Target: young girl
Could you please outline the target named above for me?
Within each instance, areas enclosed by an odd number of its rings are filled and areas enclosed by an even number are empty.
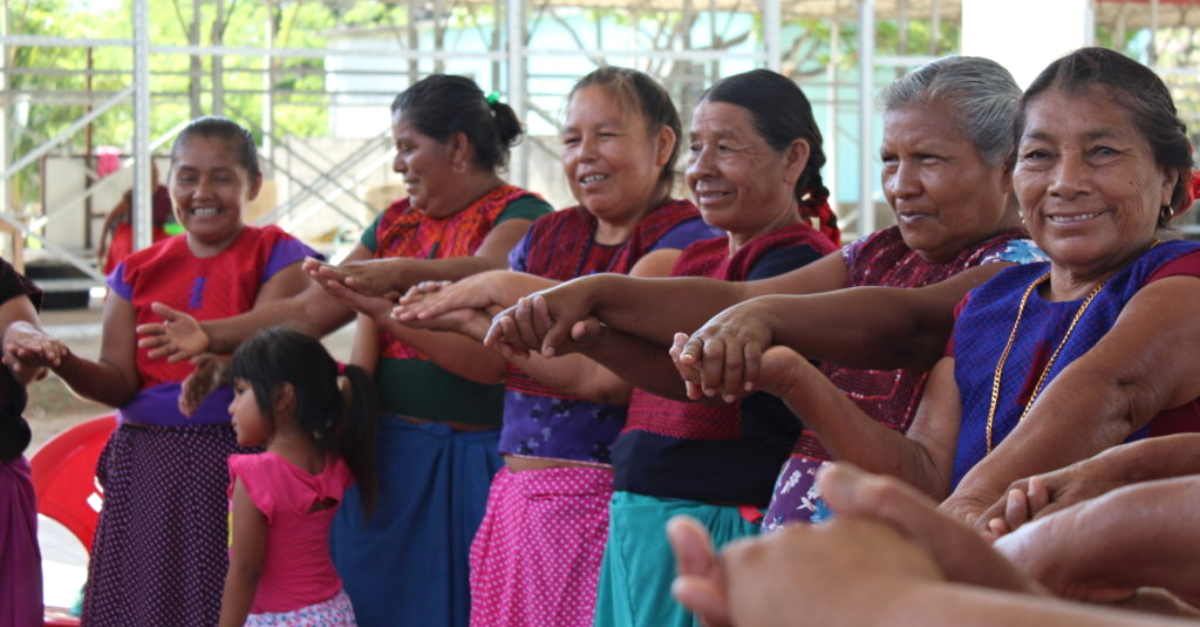
[[[317,253],[274,226],[260,228],[244,225],[242,212],[261,188],[263,179],[253,138],[245,128],[226,118],[206,117],[192,121],[179,134],[172,149],[168,183],[177,218],[187,232],[130,255],[108,277],[110,292],[105,304],[102,347],[97,362],[66,352],[56,364],[30,353],[26,358],[50,367],[81,396],[118,408],[118,426],[97,462],[97,477],[104,490],[104,505],[99,518],[89,564],[82,618],[85,627],[144,625],[210,627],[218,621],[223,583],[227,570],[227,457],[234,452],[251,452],[238,446],[227,410],[233,393],[227,387],[214,392],[188,418],[179,411],[180,384],[193,370],[192,364],[152,360],[136,346],[135,325],[156,319],[151,303],[162,303],[204,321],[250,310],[301,291],[311,282],[300,266],[304,258]]]
[[[344,367],[350,386],[350,408],[343,412],[343,397],[338,385],[339,367],[318,340],[295,331],[274,327],[245,342],[234,354],[231,372],[235,397],[229,408],[238,441],[243,446],[266,446],[266,452],[229,457],[231,535],[230,564],[221,611],[221,627],[248,625],[291,626],[295,625],[352,626],[356,624],[350,601],[334,568],[329,549],[329,530],[345,489],[357,477],[361,497],[368,514],[373,509],[376,493],[375,450],[377,443],[373,393],[367,373],[354,365]]]

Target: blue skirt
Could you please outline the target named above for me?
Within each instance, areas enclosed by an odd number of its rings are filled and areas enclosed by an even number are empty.
[[[471,542],[484,516],[491,480],[503,463],[497,451],[499,430],[456,432],[443,423],[413,424],[395,417],[383,418],[380,430],[380,493],[374,514],[368,522],[356,485],[348,490],[334,520],[331,536],[331,551],[337,571],[352,602],[359,627],[389,627],[397,625],[427,625],[433,627],[467,627],[470,607],[468,565]]]
[[[732,540],[756,534],[759,526],[745,519],[737,506],[718,506],[691,500],[663,498],[620,491],[614,493],[611,503],[609,533],[602,564],[595,614],[595,627],[701,627],[693,615],[675,601],[670,589],[676,573],[675,559],[666,536],[665,527],[668,520],[677,514],[687,514],[697,519],[708,528],[718,549]]]

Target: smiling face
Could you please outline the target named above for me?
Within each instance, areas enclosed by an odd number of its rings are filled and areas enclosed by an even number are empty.
[[[601,221],[620,223],[639,219],[660,201],[658,191],[662,169],[669,159],[676,139],[673,131],[666,127],[651,130],[643,117],[623,106],[608,88],[601,85],[591,85],[576,92],[569,102],[563,136],[562,160],[572,193],[578,202]]]
[[[421,133],[405,117],[402,110],[393,114],[392,131],[396,149],[396,155],[392,169],[403,176],[412,205],[432,216],[439,217],[451,214],[462,208],[457,206],[445,206],[446,191],[452,189],[456,179],[462,174],[455,173],[452,161],[452,151],[449,145]]]
[[[686,181],[706,223],[731,233],[732,238],[748,239],[762,232],[798,220],[798,208],[795,196],[795,184],[807,161],[809,150],[806,142],[799,140],[783,152],[773,149],[757,131],[752,115],[747,109],[730,103],[704,101],[695,109],[690,137]]]
[[[269,421],[262,413],[253,388],[247,380],[238,378],[233,382],[234,398],[228,409],[232,417],[232,425],[235,431],[239,445],[249,447],[261,446],[266,443],[270,436],[272,429]]]
[[[983,161],[976,146],[956,129],[954,113],[949,106],[937,101],[888,111],[884,117],[884,135],[880,153],[883,164],[882,185],[886,199],[895,212],[904,243],[930,261],[948,261],[969,247],[1000,231],[1015,225],[1015,214],[1006,208],[1011,182],[1004,164],[992,166]]]
[[[179,146],[173,156],[169,187],[177,218],[188,234],[188,240],[196,254],[203,256],[220,251],[234,239],[243,227],[242,212],[247,203],[257,196],[262,184],[261,173],[252,178],[240,161],[240,155],[230,141],[222,138],[197,135],[186,139]]]
[[[1108,95],[1103,88],[1094,88],[1080,93],[1067,93],[1057,88],[1045,92],[1027,105],[1024,131],[1018,145],[1014,184],[1028,230],[1056,267],[1082,279],[1102,280],[1149,246],[1154,239],[1161,206],[1168,205],[1176,179],[1157,165],[1149,142],[1133,124],[1127,111]]]

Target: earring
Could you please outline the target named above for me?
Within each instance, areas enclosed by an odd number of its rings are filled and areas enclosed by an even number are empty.
[[[1174,216],[1174,212],[1172,208],[1167,205],[1163,205],[1160,210],[1160,221],[1164,224],[1168,223]]]

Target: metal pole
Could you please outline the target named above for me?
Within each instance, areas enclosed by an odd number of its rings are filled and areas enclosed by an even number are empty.
[[[150,126],[149,43],[149,19],[148,0],[134,0],[132,9],[134,32],[133,52],[134,62],[134,136],[133,149],[134,161],[132,221],[134,233],[134,250],[140,250],[152,245],[152,197],[150,163]]]
[[[526,11],[525,0],[507,0],[506,13],[508,48],[508,102],[523,125],[527,124],[528,106],[526,54],[526,25],[525,21]],[[529,184],[527,170],[529,152],[527,142],[523,142],[514,149],[511,160],[509,178],[513,184],[524,187]]]
[[[873,199],[873,161],[872,157],[874,104],[873,99],[873,76],[875,48],[875,4],[874,0],[861,0],[859,4],[859,82],[860,100],[859,143],[860,187],[858,233],[861,237],[875,231],[875,209]]]
[[[767,58],[768,69],[778,72],[781,70],[782,64],[781,24],[782,20],[781,11],[781,0],[765,0],[764,31],[764,36]]]

